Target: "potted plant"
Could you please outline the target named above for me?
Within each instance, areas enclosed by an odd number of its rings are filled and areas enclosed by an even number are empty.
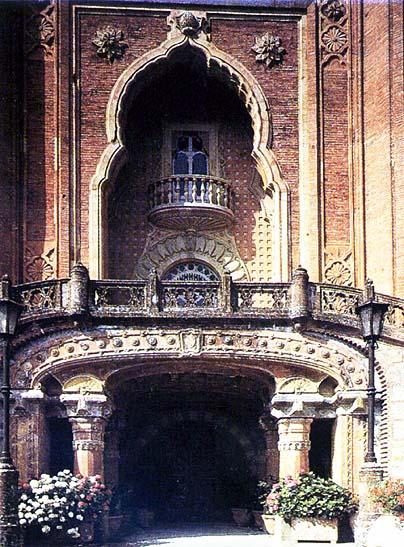
[[[371,490],[371,495],[382,513],[371,525],[368,534],[368,542],[370,546],[378,544],[384,541],[388,536],[391,545],[395,544],[399,545],[404,544],[404,480],[400,479],[389,479],[376,484]]]
[[[22,485],[20,493],[19,506],[19,519],[20,525],[26,536],[27,543],[32,542],[36,545],[47,543],[60,543],[64,545],[75,543],[78,539],[82,543],[88,543],[93,540],[94,532],[94,523],[108,504],[111,493],[102,482],[100,476],[88,477],[74,476],[69,470],[65,470],[52,477],[47,474],[42,474],[38,480],[34,479]]]
[[[300,474],[297,478],[287,477],[283,479],[278,483],[274,484],[266,499],[265,508],[266,514],[275,515],[275,533],[278,541],[286,540],[336,543],[338,538],[338,520],[356,511],[357,505],[351,493],[331,480],[315,476],[311,471]]]
[[[257,527],[263,530],[266,529],[269,534],[273,533],[273,528],[274,516],[272,515],[266,514],[265,509],[266,499],[272,488],[272,486],[276,481],[272,476],[266,481],[259,481],[257,485],[252,514],[253,514],[254,519],[256,527]]]

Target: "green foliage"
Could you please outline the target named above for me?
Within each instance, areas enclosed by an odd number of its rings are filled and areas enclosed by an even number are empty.
[[[275,514],[281,516],[286,522],[290,522],[292,518],[319,518],[328,519],[341,518],[356,511],[357,505],[351,493],[331,480],[315,476],[312,472],[300,474],[298,478],[288,477],[273,485],[271,491],[266,498],[264,508],[265,514]]]
[[[402,519],[404,519],[404,480],[395,479],[397,480],[390,479],[379,483],[371,490],[371,494],[385,512],[396,514]]]

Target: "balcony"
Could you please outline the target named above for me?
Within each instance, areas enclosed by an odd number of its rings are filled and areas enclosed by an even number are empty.
[[[326,325],[335,323],[344,328],[360,330],[359,320],[355,310],[362,297],[362,291],[356,288],[309,282],[304,288],[307,298],[305,309],[301,309],[296,299],[302,288],[296,287],[295,283],[243,282],[233,282],[228,275],[216,282],[161,280],[155,275],[146,280],[92,280],[81,287],[79,292],[83,301],[78,311],[72,303],[71,293],[76,291],[74,279],[50,280],[26,284],[13,287],[14,297],[24,303],[25,307],[20,320],[20,325],[74,318],[77,313],[84,313],[94,321],[148,321],[152,318],[155,325],[165,324],[166,320],[183,322],[189,320],[192,325],[199,320],[249,324],[253,321],[269,326],[290,325],[301,321],[302,316],[315,323],[319,322],[322,328]],[[388,304],[389,308],[385,318],[383,335],[404,342],[404,300],[384,295],[378,293],[377,300]]]
[[[172,176],[153,183],[149,186],[149,221],[158,227],[177,230],[192,229],[215,230],[223,229],[231,225],[234,217],[233,208],[233,193],[230,183],[220,178],[202,175],[190,176]]]

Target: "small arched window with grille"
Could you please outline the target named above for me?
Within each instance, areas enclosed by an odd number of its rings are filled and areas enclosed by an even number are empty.
[[[175,265],[168,270],[163,277],[164,280],[173,281],[219,281],[219,276],[214,270],[205,264],[195,261],[188,262],[183,262]]]
[[[184,132],[178,137],[175,150],[173,156],[173,175],[208,175],[208,155],[201,136],[194,132]]]

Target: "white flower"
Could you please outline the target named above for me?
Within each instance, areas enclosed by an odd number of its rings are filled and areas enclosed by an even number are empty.
[[[34,479],[29,482],[30,487],[34,489],[34,488],[38,488],[39,486],[39,481]]]
[[[74,516],[73,512],[69,511],[68,513],[68,517],[71,518],[75,517]]]
[[[60,518],[60,522],[65,522],[66,520],[64,516],[61,516]]]
[[[22,494],[20,499],[23,501],[26,501],[28,498],[26,494]]]
[[[64,528],[60,525],[58,525],[57,524],[56,529],[60,530]]]
[[[82,521],[83,521],[83,516],[79,514],[76,516],[76,518],[77,520]]]
[[[27,520],[23,518],[20,518],[20,524],[23,525],[27,523]]]
[[[44,534],[48,534],[51,530],[51,528],[47,525],[46,525],[42,527],[41,530]]]

